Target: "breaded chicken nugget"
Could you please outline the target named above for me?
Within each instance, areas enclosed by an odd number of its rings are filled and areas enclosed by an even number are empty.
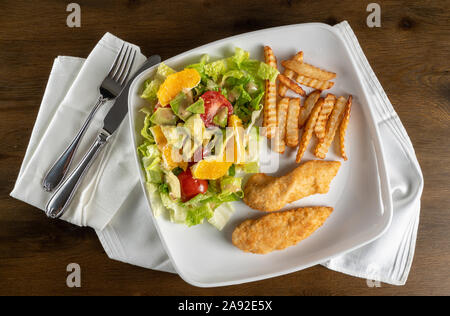
[[[258,254],[265,254],[275,250],[280,250],[294,245],[308,237],[322,225],[332,212],[334,208],[328,207],[304,207],[282,212],[271,213],[255,220],[250,219],[246,220],[236,227],[232,235],[232,243],[237,247],[246,252],[250,252]]]
[[[281,177],[273,177],[260,173],[252,175],[244,186],[244,197],[243,201],[250,207],[254,209],[267,212],[280,210],[287,204],[316,193],[327,193],[332,179],[336,176],[341,164],[339,161],[325,161],[313,160],[304,163],[289,173]]]

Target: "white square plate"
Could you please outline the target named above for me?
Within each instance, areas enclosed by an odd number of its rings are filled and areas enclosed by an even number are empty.
[[[286,274],[312,266],[367,244],[383,234],[389,226],[392,218],[392,203],[378,131],[370,107],[369,98],[360,80],[353,60],[343,41],[334,28],[324,24],[313,23],[278,27],[244,34],[217,41],[189,51],[164,61],[168,65],[181,71],[186,65],[197,62],[202,54],[208,53],[212,58],[223,58],[232,55],[236,46],[250,52],[251,58],[263,60],[263,45],[271,46],[279,62],[291,57],[299,50],[303,50],[305,62],[337,73],[334,87],[327,91],[339,96],[353,94],[353,107],[346,142],[349,160],[345,162],[340,158],[333,144],[327,156],[327,160],[341,160],[342,165],[327,194],[317,194],[288,205],[284,209],[305,206],[321,205],[334,207],[334,211],[322,227],[307,239],[292,247],[265,255],[245,253],[231,244],[231,235],[237,224],[248,218],[263,216],[261,212],[250,209],[242,202],[234,202],[236,211],[222,232],[207,223],[191,227],[172,223],[163,217],[153,219],[161,240],[173,265],[181,277],[190,284],[203,287],[221,286],[253,281]],[[130,89],[129,102],[129,115],[134,147],[141,143],[140,131],[143,125],[143,114],[138,111],[147,103],[139,97],[145,80],[152,77],[157,65],[144,72],[136,78]],[[280,156],[280,168],[274,175],[282,175],[295,167],[295,150],[287,150],[285,154]],[[136,164],[139,169],[142,186],[145,193],[145,178],[136,152]],[[305,154],[303,161],[314,159],[310,147]]]

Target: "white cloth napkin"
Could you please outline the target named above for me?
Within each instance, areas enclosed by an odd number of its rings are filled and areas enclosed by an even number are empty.
[[[335,26],[342,36],[358,67],[359,76],[363,81],[365,87],[371,95],[373,108],[379,128],[392,193],[393,207],[393,219],[390,227],[386,233],[373,242],[352,252],[334,258],[323,264],[330,269],[355,276],[397,285],[404,285],[408,277],[414,254],[420,211],[420,200],[423,188],[423,177],[411,142],[398,116],[368,62],[360,46],[354,33],[348,23],[345,21]]]
[[[348,23],[343,22],[335,26],[341,35],[359,66],[359,74],[371,96],[378,119],[392,190],[394,213],[392,224],[387,233],[372,243],[354,251],[335,258],[322,264],[330,269],[363,278],[399,285],[405,284],[409,272],[414,253],[419,216],[423,179],[412,145],[400,121],[366,59]],[[176,273],[164,250],[152,221],[145,197],[141,190],[136,169],[129,144],[128,121],[125,119],[116,136],[117,140],[91,169],[104,171],[94,173],[83,182],[77,201],[73,201],[70,215],[64,219],[76,224],[94,227],[99,238],[108,256],[112,259],[151,269]],[[88,71],[83,59],[68,57],[58,57],[55,61],[41,107],[15,188],[11,195],[42,209],[49,196],[39,188],[43,174],[48,167],[49,153],[45,153],[45,142],[52,135],[58,134],[53,122],[58,112],[65,111],[60,107],[75,99],[75,94],[67,100],[83,71]],[[96,125],[91,126],[90,141],[83,145],[88,147],[105,113],[98,113]],[[121,41],[107,33],[95,49],[106,39],[117,44]],[[77,128],[73,128],[58,139],[70,141],[70,137]],[[77,114],[79,118],[85,117],[87,110]],[[113,180],[119,177],[123,178],[117,186]],[[113,152],[121,152],[122,156],[114,156]],[[95,101],[95,96],[91,93],[91,101]],[[83,152],[84,147],[80,147],[79,152]],[[94,215],[99,209],[101,214]],[[114,166],[110,171],[108,166]],[[119,46],[112,46],[117,50]]]
[[[58,57],[55,61],[21,169],[11,196],[30,204],[40,209],[44,209],[51,195],[43,190],[41,183],[47,171],[72,140],[100,95],[99,86],[108,73],[122,45],[123,41],[107,32],[97,44],[86,60],[67,57]],[[86,175],[69,208],[61,219],[80,226],[88,226],[101,230],[106,226],[138,181],[138,174],[135,166],[131,162],[134,149],[129,146],[130,135],[128,125],[122,124],[96,159]],[[109,101],[100,108],[80,144],[71,166],[78,164],[103,125],[103,118],[113,103]],[[138,51],[132,71],[136,71],[145,60],[138,47],[133,45]],[[129,121],[124,118],[124,123]]]

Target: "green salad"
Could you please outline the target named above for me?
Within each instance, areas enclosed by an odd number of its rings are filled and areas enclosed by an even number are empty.
[[[167,212],[171,221],[191,226],[207,221],[218,229],[222,229],[234,212],[230,202],[243,198],[242,184],[245,174],[259,172],[258,153],[259,130],[254,124],[260,115],[265,91],[265,80],[275,81],[278,71],[264,63],[250,58],[249,53],[237,47],[233,56],[211,62],[209,55],[203,55],[197,63],[189,65],[179,72],[162,63],[159,65],[155,75],[144,83],[141,97],[148,101],[148,105],[140,109],[143,114],[142,142],[137,149],[145,172],[147,189],[155,217]]]

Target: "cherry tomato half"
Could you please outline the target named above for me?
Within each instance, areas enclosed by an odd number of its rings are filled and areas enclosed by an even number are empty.
[[[203,95],[199,96],[204,100],[205,113],[200,115],[204,122],[206,127],[216,126],[213,122],[214,117],[217,113],[221,107],[228,107],[228,119],[233,113],[233,107],[231,103],[219,92],[215,91],[207,91]]]
[[[189,167],[187,170],[179,174],[178,178],[180,182],[181,190],[181,196],[182,202],[185,202],[196,196],[197,194],[202,193],[202,194],[206,192],[208,188],[208,181],[206,180],[195,179],[192,175]]]

